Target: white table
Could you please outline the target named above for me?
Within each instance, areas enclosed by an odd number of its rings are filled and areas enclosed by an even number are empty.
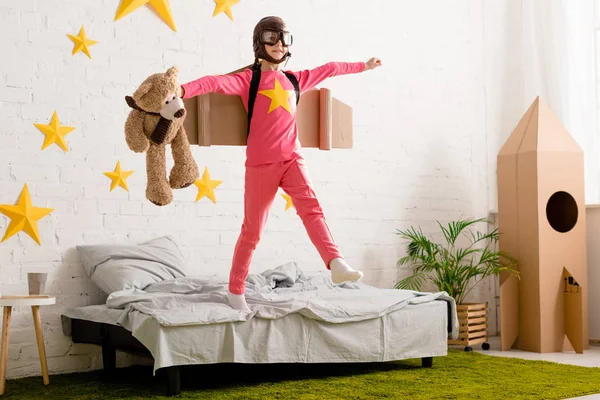
[[[39,307],[46,305],[52,305],[56,303],[56,298],[51,296],[41,295],[5,296],[0,296],[0,307],[4,307],[3,315],[2,332],[2,336],[0,354],[0,395],[4,394],[5,390],[5,384],[8,355],[9,333],[12,307],[19,306],[31,306],[39,354],[44,385],[48,385],[49,381],[46,355],[40,316]]]

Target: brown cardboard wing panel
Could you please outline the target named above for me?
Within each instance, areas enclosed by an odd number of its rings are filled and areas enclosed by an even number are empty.
[[[320,121],[319,119],[320,126],[319,133],[320,139],[320,143],[319,148],[322,150],[331,150],[332,146],[332,100],[331,91],[328,89],[320,89]]]
[[[332,133],[332,147],[342,149],[351,149],[353,146],[353,111],[351,107],[337,99],[332,97],[331,119]]]
[[[186,117],[183,126],[187,134],[190,145],[198,145],[198,132],[197,101],[197,97],[192,98],[186,99],[183,100],[186,111]]]
[[[216,93],[211,93],[198,97],[198,145],[203,146],[219,145],[224,146],[245,146],[247,135],[247,123],[248,115],[239,96],[233,96]]]
[[[198,145],[203,146],[210,146],[213,140],[212,133],[212,126],[213,128],[212,118],[215,116],[210,113],[210,109],[211,105],[212,95],[207,95],[199,98],[197,104],[197,114],[199,117],[197,121],[198,131]]]
[[[187,111],[187,115],[184,124],[190,144],[205,146],[217,145],[230,146],[245,146],[247,135],[247,113],[240,98],[236,96],[230,96],[217,93],[211,93],[183,100]],[[319,148],[323,149],[352,147],[352,108],[332,97],[328,89],[310,89],[302,94],[296,111],[299,140],[303,148]]]
[[[320,120],[321,116],[320,109],[320,89],[312,89],[303,93],[297,107],[296,114],[299,140],[303,148],[319,148],[320,143],[320,139],[319,135],[320,131]]]

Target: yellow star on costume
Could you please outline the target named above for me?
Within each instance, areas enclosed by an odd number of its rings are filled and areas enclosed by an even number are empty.
[[[120,6],[117,11],[114,21],[115,21],[129,14],[140,7],[148,3],[162,19],[172,30],[177,31],[175,25],[171,11],[169,0],[122,0]]]
[[[71,132],[76,128],[68,126],[61,126],[56,110],[53,114],[49,125],[41,124],[33,124],[46,136],[42,147],[42,151],[54,142],[66,152],[68,152],[67,144],[66,144],[64,136]]]
[[[286,212],[289,208],[293,207],[293,203],[291,197],[285,193],[282,193],[281,195],[286,201],[286,206],[285,210]]]
[[[276,109],[276,108],[280,106],[287,110],[291,115],[291,110],[290,105],[288,99],[293,96],[295,92],[292,90],[284,90],[282,86],[279,81],[275,77],[274,89],[264,90],[258,92],[270,98],[271,100],[270,106],[268,112],[269,113]]]
[[[89,47],[98,43],[97,41],[87,38],[85,32],[83,25],[79,32],[78,36],[73,36],[75,35],[68,34],[68,36],[75,44],[73,49],[72,56],[81,51],[82,51],[91,59],[91,55],[89,51]]]
[[[32,205],[30,195],[26,184],[25,184],[19,198],[17,205],[0,205],[0,212],[9,217],[11,221],[3,238],[2,242],[14,235],[22,230],[26,233],[39,244],[41,245],[36,222],[55,210],[51,208],[46,208],[36,207]]]
[[[112,180],[110,191],[111,191],[117,187],[117,185],[122,187],[127,191],[129,191],[126,180],[130,175],[134,173],[134,171],[121,171],[120,161],[118,161],[115,170],[112,172],[104,172],[104,174]]]
[[[241,0],[214,0],[216,4],[215,9],[213,15],[213,17],[223,12],[234,22],[234,18],[232,14],[231,7],[236,4]]]
[[[216,205],[216,200],[214,192],[214,189],[220,185],[224,181],[216,180],[212,180],[211,181],[207,166],[205,169],[202,178],[197,179],[194,183],[198,188],[198,194],[197,192],[196,202],[205,196],[206,196]]]

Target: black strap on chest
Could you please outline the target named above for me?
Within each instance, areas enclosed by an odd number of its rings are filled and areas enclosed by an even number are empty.
[[[250,123],[252,118],[254,105],[257,94],[261,76],[261,72],[260,68],[253,71],[249,92],[248,109],[248,135],[250,130]],[[298,104],[300,96],[299,84],[295,76],[291,72],[283,71],[292,84],[294,88],[296,96],[296,105]]]

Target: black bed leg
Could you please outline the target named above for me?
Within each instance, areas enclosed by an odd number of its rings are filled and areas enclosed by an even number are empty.
[[[167,396],[171,396],[178,395],[181,391],[181,378],[180,367],[176,366],[172,366],[165,369],[167,381]]]
[[[428,368],[432,367],[433,363],[433,357],[423,357],[422,360],[422,367],[427,368]]]
[[[116,348],[106,345],[102,345],[102,350],[103,368],[106,373],[111,373],[115,371],[116,367]]]
[[[111,373],[115,371],[116,367],[116,348],[110,345],[110,343],[107,330],[106,325],[103,324],[101,328],[102,355],[103,364],[103,368],[106,373]]]

